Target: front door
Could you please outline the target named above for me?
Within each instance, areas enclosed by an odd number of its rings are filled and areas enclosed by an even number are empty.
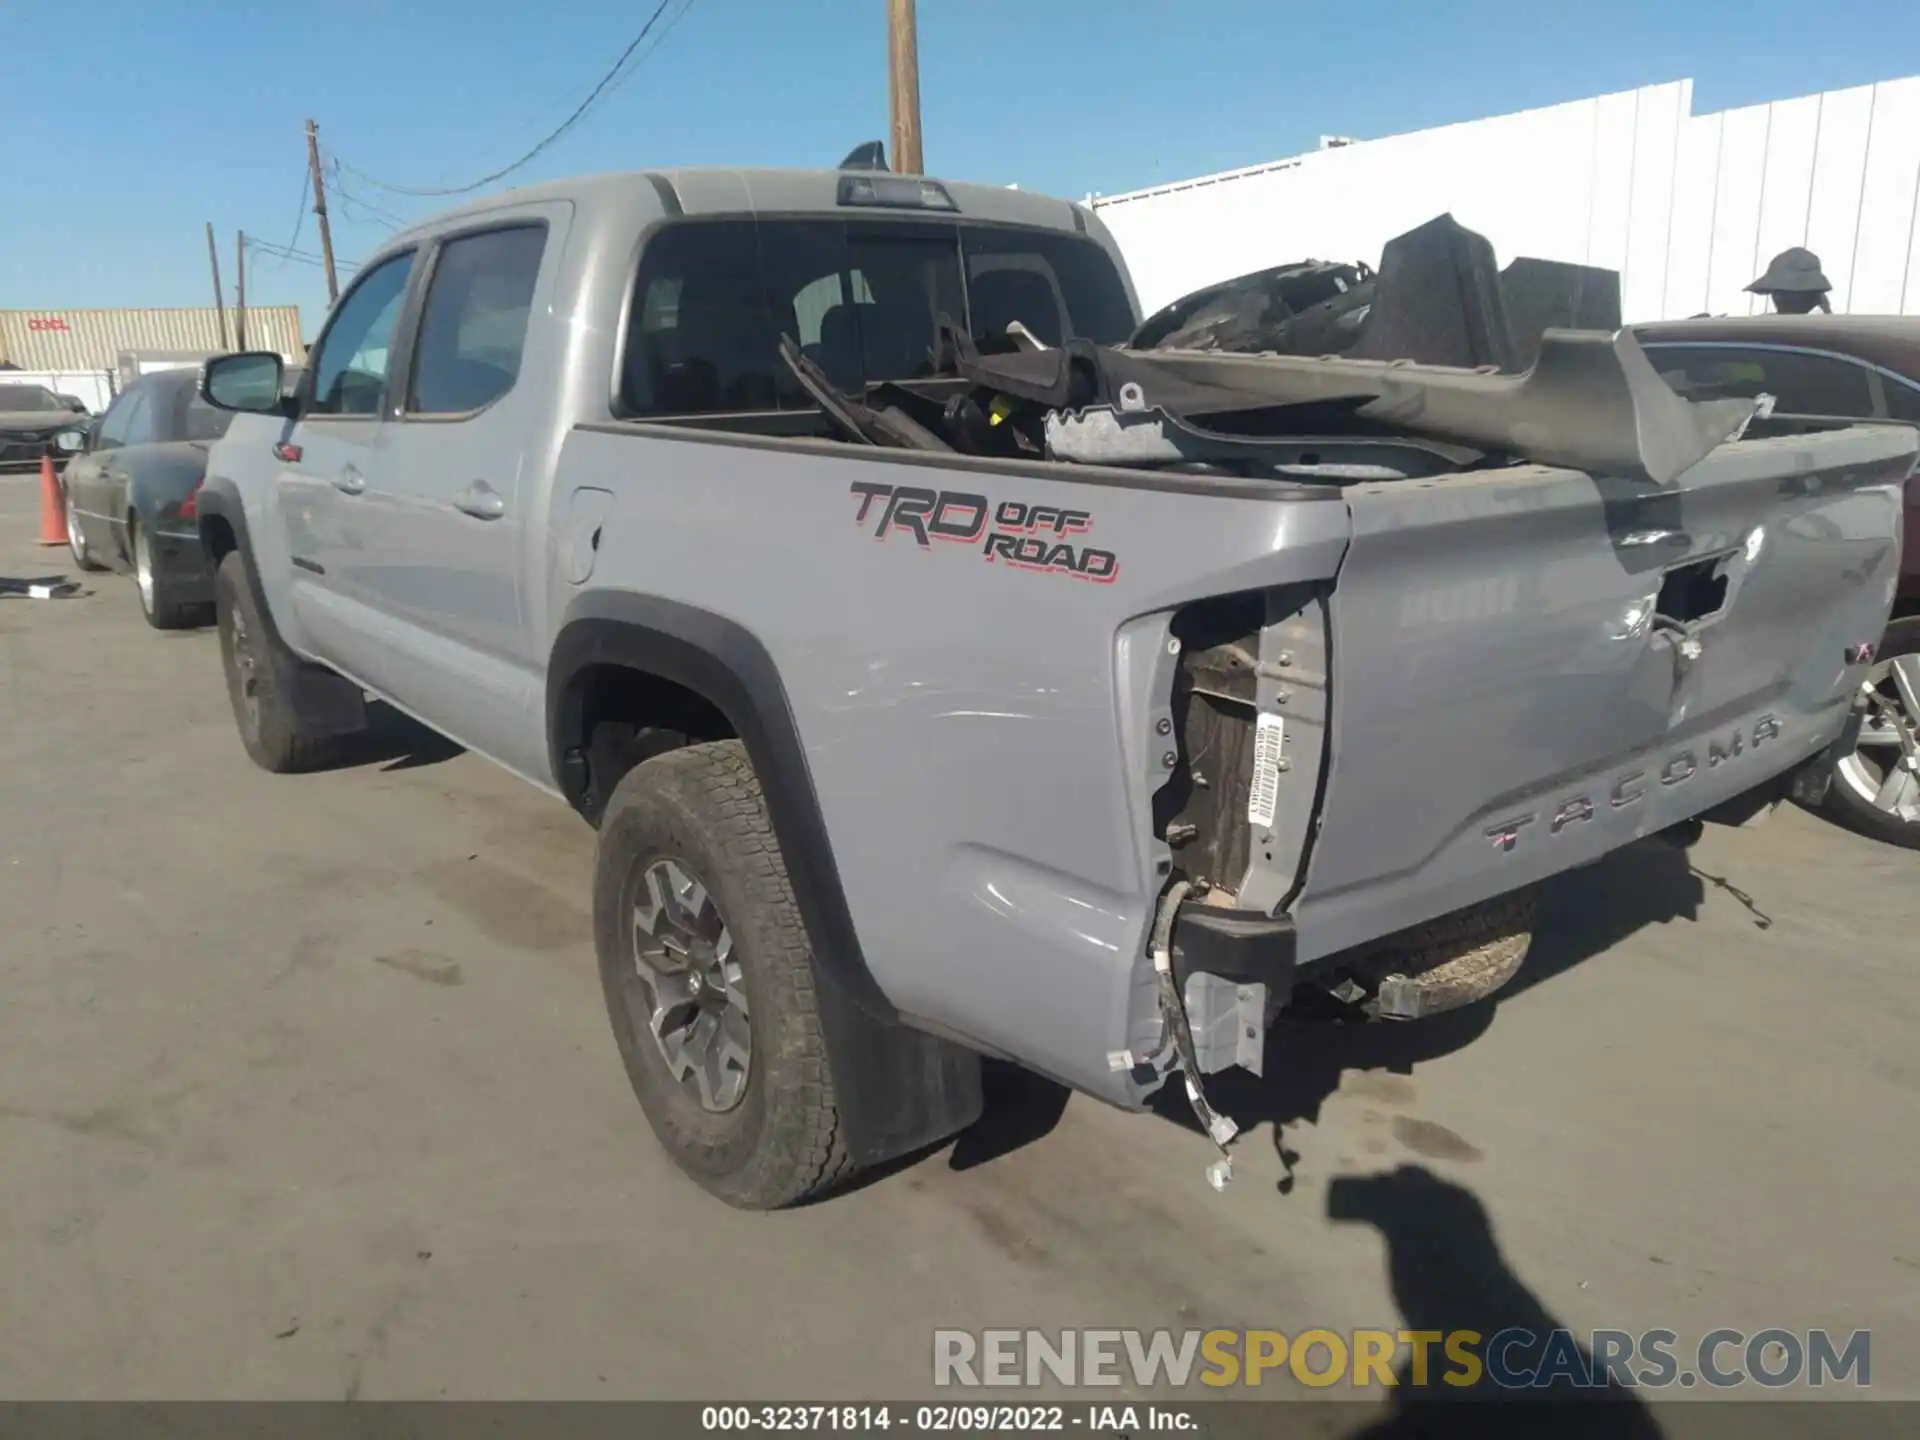
[[[369,603],[364,583],[365,557],[376,530],[365,501],[375,463],[395,335],[406,298],[415,253],[409,252],[386,259],[364,272],[340,302],[311,357],[297,417],[277,447],[275,497],[290,567],[290,592],[300,631],[314,655],[370,688],[385,692],[394,676],[378,642],[378,612]]]
[[[529,320],[549,306],[571,206],[551,202],[488,221],[486,227],[443,236],[424,263],[417,316],[403,371],[397,374],[366,501],[378,531],[358,557],[352,583],[382,615],[384,643],[399,662],[390,697],[416,716],[513,769],[540,779],[548,774],[541,703],[544,657],[534,653],[519,594],[523,555],[544,517],[527,513],[535,488],[523,482],[523,468],[553,395],[531,383],[533,375],[558,373],[559,326],[538,327],[530,339]]]

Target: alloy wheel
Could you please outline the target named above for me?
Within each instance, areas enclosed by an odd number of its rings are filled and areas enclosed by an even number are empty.
[[[136,523],[133,528],[133,544],[136,579],[143,609],[149,616],[154,612],[155,593],[151,544],[145,529]]]
[[[227,624],[223,633],[227,644],[229,664],[238,684],[238,691],[250,730],[257,732],[261,721],[261,702],[259,692],[258,662],[243,610],[235,604],[227,612]]]
[[[1903,822],[1920,824],[1920,653],[1891,657],[1872,667],[1865,679],[1874,692],[1852,753],[1839,760],[1835,776],[1863,801]]]
[[[673,1077],[710,1114],[731,1111],[744,1099],[752,1061],[752,1040],[743,970],[735,955],[730,931],[705,883],[680,859],[662,859],[651,863],[643,873],[632,911],[633,984],[628,1003],[637,1027],[645,1025]]]

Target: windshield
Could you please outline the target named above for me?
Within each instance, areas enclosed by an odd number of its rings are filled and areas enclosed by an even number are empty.
[[[0,384],[0,411],[18,412],[33,411],[67,411],[69,407],[52,391],[37,385]]]

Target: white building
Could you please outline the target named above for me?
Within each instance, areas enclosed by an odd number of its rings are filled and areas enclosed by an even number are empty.
[[[1702,115],[1693,115],[1691,79],[1399,136],[1337,144],[1304,156],[1092,201],[1127,257],[1147,313],[1205,284],[1265,267],[1306,258],[1377,263],[1384,241],[1445,211],[1490,239],[1503,265],[1520,254],[1621,270],[1623,315],[1629,322],[1709,313],[1745,314],[1765,307],[1743,289],[1779,250],[1802,244],[1820,255],[1837,312],[1920,314],[1920,236],[1915,229],[1920,184],[1920,76]]]

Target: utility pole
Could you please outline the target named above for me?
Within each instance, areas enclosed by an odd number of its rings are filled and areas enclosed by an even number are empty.
[[[330,304],[338,300],[338,289],[322,173],[318,153],[316,124],[311,118],[305,122],[310,172],[314,194],[314,209],[317,219]]]
[[[218,329],[217,346],[223,349],[227,341],[224,299],[218,266],[217,251],[212,223],[208,221],[205,228],[211,269]]]
[[[236,294],[235,317],[235,350],[242,351],[247,349],[246,326],[245,271],[245,254],[246,242],[244,231],[239,231],[236,240]]]
[[[889,88],[893,167],[899,174],[923,174],[915,4],[915,0],[888,0]]]

